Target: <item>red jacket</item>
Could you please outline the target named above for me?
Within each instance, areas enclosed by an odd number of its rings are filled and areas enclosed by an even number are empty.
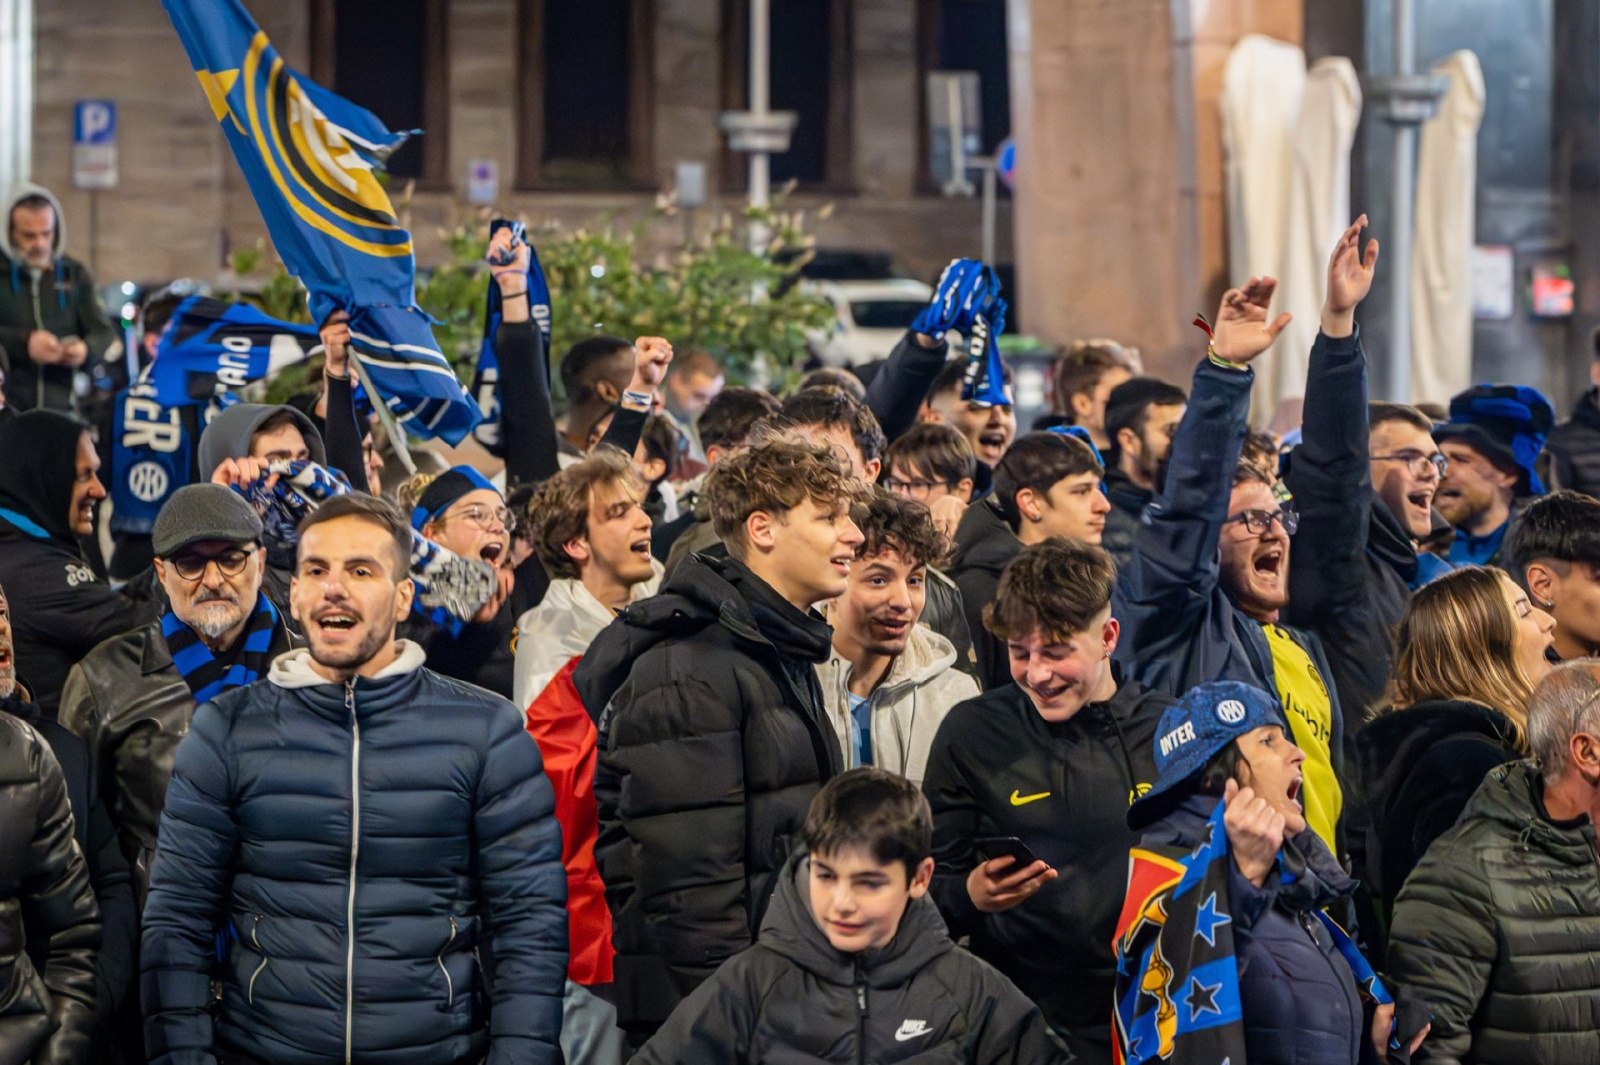
[[[572,673],[580,658],[575,657],[562,667],[527,707],[526,728],[537,742],[543,756],[545,772],[555,791],[556,815],[563,833],[562,859],[568,881],[569,949],[568,978],[579,985],[609,984],[613,978],[612,920],[594,853],[598,832],[598,812],[593,787],[597,753],[597,732],[572,683]]]

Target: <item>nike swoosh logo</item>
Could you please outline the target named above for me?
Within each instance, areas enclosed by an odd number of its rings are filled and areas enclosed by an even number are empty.
[[[1049,791],[1023,796],[1019,794],[1018,790],[1014,790],[1010,797],[1010,801],[1013,806],[1019,807],[1027,804],[1047,797],[1051,794]]]
[[[907,1041],[911,1039],[930,1034],[931,1030],[924,1022],[915,1023],[907,1022],[902,1025],[895,1035],[896,1041]]]

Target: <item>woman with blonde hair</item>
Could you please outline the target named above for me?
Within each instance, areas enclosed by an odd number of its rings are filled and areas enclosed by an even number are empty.
[[[1526,707],[1533,688],[1548,670],[1554,622],[1501,569],[1464,566],[1445,574],[1415,591],[1398,628],[1391,704],[1366,726],[1357,740],[1369,814],[1367,875],[1377,898],[1389,904],[1432,841],[1452,826],[1490,768],[1528,755]]]

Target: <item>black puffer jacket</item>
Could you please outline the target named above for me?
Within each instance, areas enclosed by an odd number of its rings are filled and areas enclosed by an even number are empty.
[[[954,555],[946,572],[959,588],[978,668],[977,680],[986,691],[1011,684],[1006,646],[983,626],[983,608],[994,601],[1000,577],[1006,566],[1022,551],[1022,544],[991,499],[969,506],[958,525],[954,539]]]
[[[614,918],[616,988],[623,1025],[650,1030],[719,965],[754,941],[780,871],[795,845],[811,800],[823,783],[842,768],[842,753],[825,713],[815,668],[831,651],[831,630],[816,612],[800,612],[738,561],[697,554],[686,559],[658,595],[632,605],[591,644],[573,678],[591,716],[599,714],[600,748],[595,787],[602,827],[596,853]]]
[[[42,736],[19,718],[0,712],[0,1065],[88,1065],[92,1018],[96,1005],[95,956],[101,937],[99,917],[82,854],[74,839],[74,827],[63,773]]]
[[[1153,752],[1156,727],[1171,698],[1120,677],[1116,694],[1106,702],[1089,704],[1066,722],[1046,722],[1015,683],[957,705],[941,724],[930,752],[924,786],[934,817],[935,872],[931,894],[955,937],[970,936],[972,951],[998,968],[1038,1003],[1056,1030],[1101,1046],[1108,1059],[1115,962],[1111,944],[1126,884],[1128,850],[1138,838],[1125,823],[1130,802],[1156,780]],[[979,861],[973,840],[993,836],[1016,836],[1061,874],[1032,897],[1005,913],[980,914],[967,892],[966,878]]]
[[[755,945],[726,963],[675,1010],[671,1019],[634,1060],[641,1065],[676,1065],[699,1062],[739,1065],[793,1060],[819,1063],[900,1062],[1064,1065],[1071,1058],[1051,1033],[1039,1010],[996,970],[954,945],[932,903],[925,897],[910,901],[894,938],[885,948],[848,955],[835,950],[813,917],[808,898],[809,859],[798,854],[784,871]]]
[[[198,708],[177,754],[163,812],[144,919],[141,959],[146,1042],[156,1065],[208,1063],[233,1052],[278,1065],[318,1065],[337,1060],[413,1065],[487,1060],[492,1065],[559,1063],[559,1031],[568,946],[565,878],[552,790],[520,713],[505,701],[422,668],[420,649],[404,643],[401,658],[376,677],[331,684],[311,670],[304,650],[277,658],[267,681],[232,690]],[[230,931],[225,959],[217,964],[216,930]]]
[[[1432,1031],[1414,1060],[1432,1062],[1537,1062],[1541,1065],[1594,1065],[1600,1055],[1600,889],[1595,826],[1585,815],[1558,823],[1545,812],[1539,773],[1533,762],[1519,761],[1492,770],[1467,806],[1459,823],[1434,843],[1405,884],[1396,904],[1388,954],[1389,975],[1400,1001],[1421,1001],[1432,1011]]]
[[[1363,732],[1357,744],[1369,820],[1365,872],[1376,896],[1390,904],[1431,843],[1452,827],[1490,770],[1521,757],[1513,744],[1511,722],[1501,713],[1479,703],[1456,700],[1429,700],[1376,717]]]

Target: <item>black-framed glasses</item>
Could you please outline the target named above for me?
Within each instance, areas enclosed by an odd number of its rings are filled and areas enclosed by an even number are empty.
[[[916,501],[924,501],[935,487],[952,487],[952,481],[933,481],[921,479],[902,480],[891,476],[884,479],[883,486],[893,493],[899,494]]]
[[[1287,535],[1294,536],[1299,528],[1299,514],[1291,508],[1282,508],[1275,511],[1268,511],[1256,509],[1247,509],[1227,519],[1228,523],[1242,523],[1249,533],[1256,536],[1266,535],[1274,521],[1281,523]]]
[[[1426,478],[1430,465],[1442,480],[1447,474],[1449,463],[1447,458],[1443,453],[1436,451],[1431,454],[1409,449],[1386,455],[1371,455],[1372,461],[1395,461],[1405,463],[1410,473],[1417,478]]]
[[[214,563],[224,577],[236,577],[243,573],[256,548],[232,549],[213,556],[187,554],[174,557],[167,560],[182,579],[193,582],[202,579],[208,566]]]
[[[515,531],[517,524],[515,516],[511,510],[503,506],[491,507],[480,504],[473,504],[457,512],[444,515],[445,519],[461,519],[485,532],[492,529],[496,520],[508,534]]]

